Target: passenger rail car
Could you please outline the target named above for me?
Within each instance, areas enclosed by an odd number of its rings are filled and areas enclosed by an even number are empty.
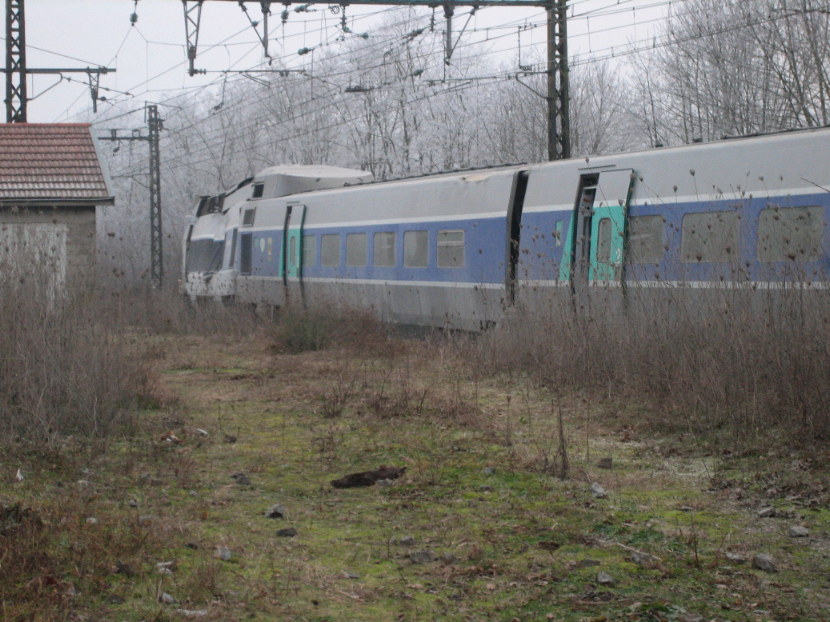
[[[565,288],[576,295],[601,287],[679,287],[825,288],[830,280],[830,189],[830,129],[818,129],[592,158],[441,174],[389,182],[372,182],[369,173],[330,167],[271,167],[219,197],[202,197],[185,239],[184,288],[189,297],[233,297],[244,302],[284,305],[292,301],[337,303],[375,311],[381,318],[400,323],[473,329],[499,319],[520,292]]]

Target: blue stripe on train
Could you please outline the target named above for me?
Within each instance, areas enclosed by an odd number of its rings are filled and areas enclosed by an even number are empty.
[[[451,220],[418,224],[413,223],[354,227],[306,227],[303,235],[314,235],[316,239],[314,263],[303,267],[303,276],[311,278],[375,279],[382,280],[488,283],[503,283],[505,278],[506,236],[506,222],[504,217],[472,220]],[[254,231],[253,236],[252,274],[256,276],[268,276],[275,277],[279,275],[279,252],[282,229],[267,231]],[[436,248],[438,232],[444,230],[463,230],[465,237],[464,267],[452,268],[438,268]],[[408,268],[403,266],[403,236],[405,231],[425,231],[429,234],[428,266],[424,268]],[[395,232],[396,267],[374,267],[373,233]],[[367,266],[347,268],[345,236],[354,233],[367,233]],[[320,261],[321,245],[320,237],[327,234],[340,234],[340,265],[336,267],[322,266]]]
[[[409,223],[363,227],[308,227],[304,234],[316,236],[316,255],[314,263],[303,268],[304,276],[322,278],[434,281],[441,282],[503,283],[505,276],[506,236],[506,217],[474,220],[450,220],[420,224]],[[819,260],[800,262],[759,262],[757,256],[757,238],[760,213],[771,205],[783,207],[818,206],[824,207],[824,221],[830,224],[830,193],[751,199],[729,199],[669,204],[633,204],[628,211],[631,217],[658,215],[664,218],[664,241],[666,250],[661,263],[626,265],[625,278],[631,280],[661,281],[778,280],[830,280],[830,254],[827,223],[823,236],[823,251]],[[556,280],[565,249],[565,239],[572,214],[571,209],[566,211],[525,213],[522,219],[518,275],[519,279]],[[683,262],[681,256],[681,230],[684,214],[731,210],[740,213],[740,243],[732,262]],[[278,277],[282,229],[253,232],[252,275]],[[436,263],[436,239],[439,230],[463,230],[465,234],[465,259],[463,268],[439,268]],[[424,229],[429,232],[429,262],[426,268],[403,268],[403,232]],[[372,233],[392,231],[396,234],[396,267],[384,268],[373,266]],[[345,235],[350,233],[367,233],[367,265],[363,267],[346,267]],[[320,266],[320,235],[340,233],[340,267]],[[236,266],[240,259],[237,245]]]

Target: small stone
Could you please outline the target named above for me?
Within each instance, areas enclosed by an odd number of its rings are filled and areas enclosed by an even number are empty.
[[[158,574],[167,575],[172,575],[174,570],[176,566],[176,561],[169,561],[157,562],[155,566]]]
[[[352,580],[359,580],[360,576],[354,573],[349,572],[345,572],[347,573],[344,573],[346,578]]]
[[[420,551],[412,552],[409,556],[410,560],[415,564],[422,564],[431,562],[435,559],[435,555],[433,551],[429,550],[422,550]]]
[[[199,428],[197,428],[196,431],[199,436],[206,437],[209,435],[207,431],[203,429]]]
[[[592,484],[590,489],[593,496],[598,499],[603,499],[608,497],[608,492],[598,483],[596,482]]]
[[[606,586],[613,586],[616,582],[614,578],[604,571],[600,571],[597,575],[596,580],[598,584]]]
[[[173,596],[168,593],[164,592],[163,591],[159,598],[160,602],[162,602],[166,604],[175,604],[177,601]]]
[[[177,613],[186,618],[196,618],[205,617],[208,615],[208,611],[204,609],[196,610],[178,609]]]
[[[88,517],[84,520],[87,524],[94,525],[98,523],[98,519],[95,517]]]
[[[776,515],[776,511],[774,507],[770,506],[765,506],[758,510],[757,513],[758,518],[771,518]]]
[[[232,551],[228,547],[222,546],[217,546],[215,552],[215,557],[216,557],[223,561],[230,561],[233,556]]]
[[[613,462],[612,457],[603,457],[597,462],[597,467],[603,469],[613,469]]]
[[[292,527],[284,528],[277,531],[276,534],[279,537],[294,537],[298,535],[298,531]]]
[[[777,572],[777,567],[774,560],[770,555],[762,553],[754,555],[752,566],[762,571],[772,573]]]
[[[128,506],[132,508],[137,508],[138,506],[138,501],[135,499],[130,499],[128,502]]]
[[[726,559],[734,563],[738,564],[742,564],[746,562],[746,557],[743,555],[738,553],[726,552],[725,555]]]
[[[685,512],[689,512],[693,511],[693,507],[686,505],[682,505],[677,508],[680,511]]]
[[[801,538],[809,536],[809,531],[806,527],[799,525],[794,525],[789,528],[788,533],[789,536],[795,538]]]
[[[412,546],[416,544],[416,540],[414,536],[410,535],[406,535],[402,537],[396,542],[400,545],[405,546]]]
[[[380,479],[376,481],[376,485],[380,486],[381,487],[387,487],[392,485],[393,484],[393,480],[387,479]]]
[[[84,479],[79,479],[76,483],[78,487],[85,488],[89,487],[92,483],[88,480]]]
[[[496,471],[495,467],[487,467],[483,469],[483,474],[488,475],[492,475],[496,473]]]
[[[274,519],[279,518],[285,518],[285,510],[281,504],[277,503],[270,507],[264,514],[266,518],[270,518]]]
[[[251,481],[247,474],[243,472],[239,472],[229,476],[233,479],[240,485],[247,486],[251,485]]]
[[[194,490],[189,490],[188,492],[189,496],[193,497],[197,497],[198,496],[198,492]]]
[[[147,524],[153,522],[154,518],[152,515],[140,515],[138,518],[138,523],[141,524]]]

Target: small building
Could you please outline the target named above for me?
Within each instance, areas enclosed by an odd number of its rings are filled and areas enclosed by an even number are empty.
[[[9,278],[36,275],[49,292],[66,292],[90,284],[96,276],[96,206],[114,204],[114,198],[110,192],[107,178],[101,165],[89,124],[0,124],[0,285]]]

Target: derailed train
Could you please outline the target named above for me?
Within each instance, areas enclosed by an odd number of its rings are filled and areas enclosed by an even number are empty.
[[[473,329],[498,320],[523,292],[569,291],[576,295],[599,288],[685,287],[826,288],[830,282],[830,129],[815,129],[591,158],[439,174],[394,181],[374,182],[366,172],[323,166],[280,166],[268,168],[221,196],[202,197],[184,239],[184,291],[191,298],[224,298],[280,306],[295,302],[339,304],[372,310],[384,319],[398,323]]]

